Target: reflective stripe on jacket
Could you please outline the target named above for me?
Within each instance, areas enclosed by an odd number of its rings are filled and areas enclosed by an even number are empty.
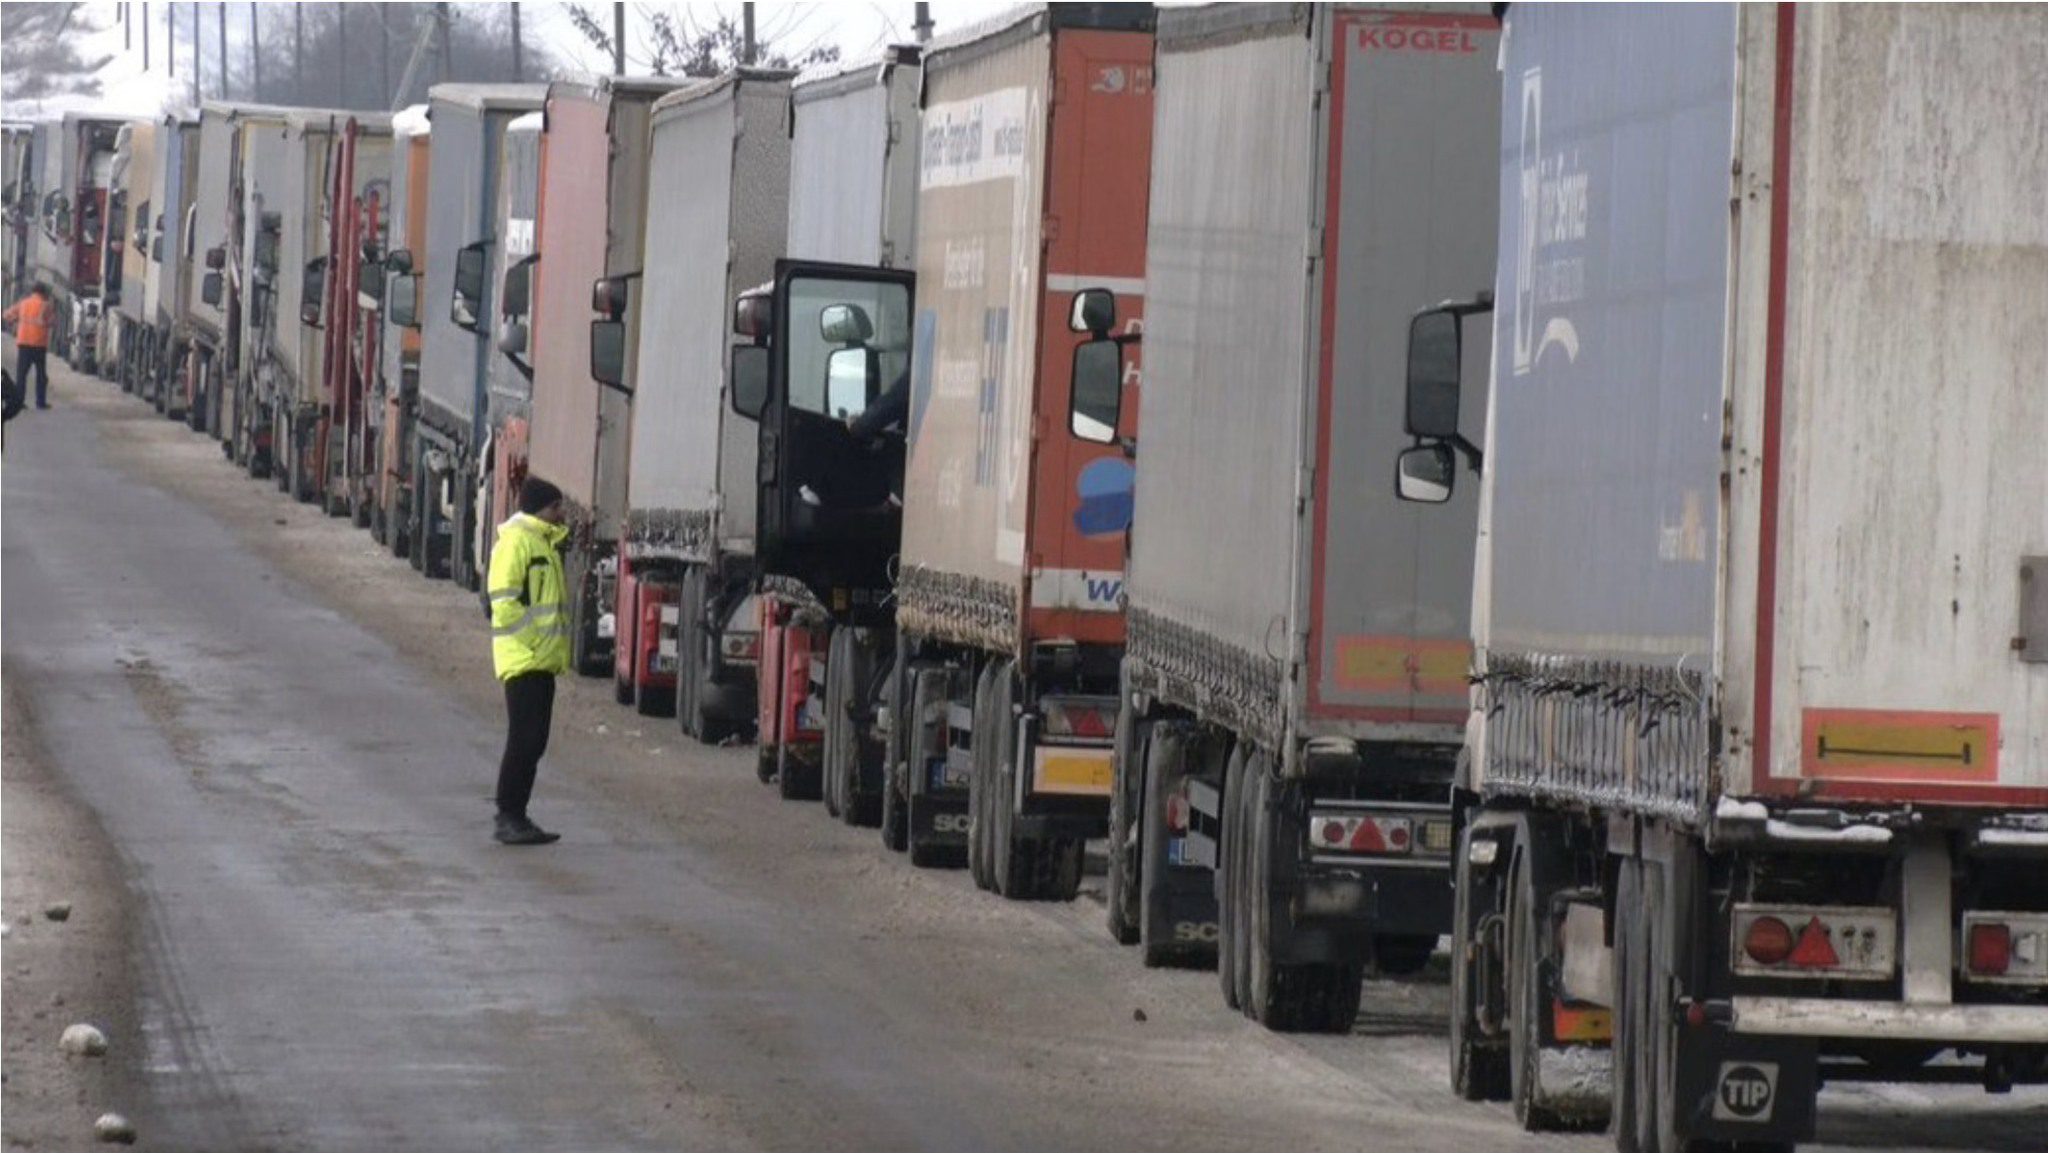
[[[501,681],[532,672],[558,675],[567,671],[571,659],[570,630],[572,625],[559,547],[568,530],[520,512],[499,526],[491,553],[488,586],[495,671]]]
[[[16,341],[19,346],[31,348],[47,348],[50,337],[51,304],[48,299],[32,293],[6,310],[4,320],[17,323]]]

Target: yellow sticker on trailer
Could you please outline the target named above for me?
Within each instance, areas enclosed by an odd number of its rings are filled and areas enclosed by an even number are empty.
[[[1035,752],[1034,793],[1086,796],[1108,796],[1112,788],[1114,768],[1112,752],[1106,749],[1040,748]]]
[[[1996,783],[1998,776],[1998,714],[1891,710],[1809,709],[1803,715],[1802,771],[1808,777],[1918,782]]]

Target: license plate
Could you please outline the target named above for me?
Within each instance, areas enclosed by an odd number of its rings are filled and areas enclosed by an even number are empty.
[[[676,659],[672,656],[657,655],[652,658],[650,666],[652,671],[657,674],[669,674],[676,671]]]
[[[951,767],[948,758],[940,757],[933,759],[930,765],[929,778],[933,787],[939,789],[968,787],[971,773],[964,768],[956,770]]]

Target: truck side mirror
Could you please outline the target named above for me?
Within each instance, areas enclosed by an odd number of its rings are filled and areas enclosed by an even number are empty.
[[[1397,465],[1397,494],[1401,500],[1422,503],[1444,503],[1450,499],[1455,485],[1455,458],[1450,444],[1438,442],[1410,447],[1399,455]]]
[[[770,371],[770,349],[764,344],[735,344],[731,351],[729,381],[731,407],[735,413],[747,419],[758,421],[765,410],[768,399]]]
[[[628,301],[627,279],[621,275],[594,280],[592,286],[591,311],[610,320],[620,320],[624,317]]]
[[[1101,337],[1110,333],[1115,326],[1116,320],[1115,298],[1110,290],[1102,288],[1081,289],[1074,297],[1069,316],[1070,331]]]
[[[392,323],[402,328],[417,329],[419,325],[417,318],[417,305],[420,277],[413,274],[404,274],[395,278],[390,288],[390,305],[388,314]]]
[[[1457,437],[1461,379],[1461,318],[1449,309],[1439,308],[1418,313],[1411,321],[1407,360],[1405,424],[1408,435],[1428,439],[1447,439]]]
[[[1070,431],[1076,438],[1093,443],[1115,443],[1122,399],[1123,355],[1121,345],[1114,339],[1103,337],[1080,344],[1075,350],[1070,395]]]
[[[216,307],[220,305],[223,293],[223,277],[219,271],[208,271],[202,279],[201,298],[206,305]]]
[[[452,323],[472,333],[479,331],[485,285],[486,243],[480,241],[463,247],[457,253],[450,313]]]
[[[497,343],[500,351],[510,356],[516,357],[523,356],[527,350],[529,335],[528,326],[522,320],[508,319],[502,322]]]
[[[208,248],[205,253],[205,267],[210,270],[219,270],[225,267],[226,261],[226,255],[224,246],[214,246]]]
[[[539,257],[536,253],[522,258],[506,270],[499,311],[502,316],[511,317],[524,316],[530,312],[530,291],[533,268]]]
[[[874,329],[871,319],[865,310],[854,304],[840,303],[824,307],[820,313],[820,335],[826,343],[848,347],[862,346],[874,337]]]
[[[734,311],[733,332],[759,343],[773,338],[773,299],[765,292],[757,291],[742,296],[735,302]]]
[[[625,392],[624,368],[625,354],[625,323],[621,320],[595,320],[591,322],[589,337],[591,376],[602,385]]]
[[[324,290],[327,258],[323,256],[310,261],[305,265],[302,283],[301,304],[301,321],[305,326],[317,329],[323,327]]]
[[[414,260],[413,255],[409,249],[400,248],[389,253],[385,262],[387,269],[398,275],[410,275],[414,270]]]
[[[358,272],[358,295],[367,297],[380,307],[385,297],[386,283],[385,267],[379,262],[373,260],[363,263]]]

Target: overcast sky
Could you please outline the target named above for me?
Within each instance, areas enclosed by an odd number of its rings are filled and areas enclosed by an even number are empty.
[[[167,96],[181,101],[189,95],[191,4],[176,4],[180,60],[175,84],[166,73],[163,51],[166,5],[160,2],[147,5],[153,29],[151,72],[144,74],[139,28],[132,49],[124,49],[117,3],[101,2],[86,5],[106,28],[81,44],[80,56],[115,55],[101,74],[106,93],[98,102],[60,101],[4,109],[8,118],[33,118],[87,106],[131,115],[152,113],[163,107]],[[756,30],[763,41],[794,57],[820,44],[836,44],[848,60],[870,53],[888,43],[910,40],[914,6],[909,0],[834,0],[828,3],[763,0],[756,5]],[[610,62],[573,29],[562,2],[520,4],[526,40],[544,45],[573,68],[609,72]],[[737,19],[743,6],[738,0],[707,2],[688,3],[627,3],[629,71],[644,71],[646,65],[630,66],[650,14],[666,9],[701,27],[723,12]],[[940,35],[1012,7],[1011,0],[933,0],[933,19]],[[244,59],[248,21],[247,3],[228,4],[229,52]],[[211,46],[218,30],[217,4],[199,4],[201,33]],[[286,24],[272,17],[290,7],[280,0],[260,4],[266,37]],[[609,24],[613,8],[610,2],[587,5]],[[455,9],[504,9],[507,5],[456,3]],[[216,92],[202,76],[209,99]],[[137,4],[133,19],[140,20],[143,6]]]

